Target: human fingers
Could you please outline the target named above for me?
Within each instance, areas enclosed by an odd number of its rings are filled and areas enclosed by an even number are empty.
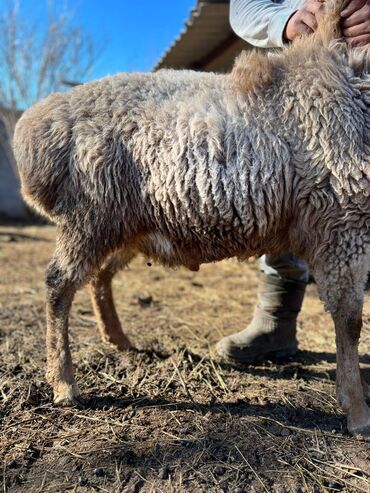
[[[305,5],[305,9],[307,10],[314,15],[318,13],[324,13],[325,11],[325,2],[318,0],[314,0],[307,2]]]
[[[343,21],[342,26],[343,28],[347,28],[360,24],[365,21],[369,19],[370,19],[370,6],[367,2],[363,7],[354,13]]]
[[[366,1],[367,0],[351,0],[347,7],[342,11],[340,15],[345,18],[347,18],[360,9],[365,5]]]
[[[347,38],[353,38],[364,35],[370,34],[370,21],[369,21],[359,24],[355,25],[343,30],[343,35]]]
[[[300,19],[300,20],[303,24],[307,26],[313,31],[315,31],[317,28],[317,21],[315,15],[310,12],[306,10],[302,11]]]
[[[297,35],[306,34],[311,34],[315,31],[313,29],[302,21],[299,21],[298,25],[297,26]]]
[[[358,36],[351,38],[345,38],[346,42],[351,45],[356,47],[363,46],[370,44],[370,34],[366,34]]]
[[[314,31],[302,21],[302,16],[300,11],[297,11],[289,20],[285,28],[284,33],[284,39],[292,41],[294,39],[298,36],[304,34],[310,34]]]

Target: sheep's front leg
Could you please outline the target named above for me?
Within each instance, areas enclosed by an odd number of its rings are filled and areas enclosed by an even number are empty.
[[[347,423],[350,433],[355,434],[370,435],[370,409],[367,405],[365,399],[364,390],[366,390],[366,382],[362,381],[359,366],[358,345],[362,323],[362,303],[355,306],[351,306],[344,301],[343,305],[336,312],[332,314],[334,320],[336,333],[337,357],[337,375],[336,379],[337,395],[337,399],[347,416]]]
[[[358,347],[362,324],[363,296],[369,261],[368,255],[364,255],[361,241],[356,237],[352,237],[349,232],[338,238],[338,243],[332,243],[327,254],[313,270],[321,297],[332,316],[335,326],[337,354],[337,366],[336,381],[337,399],[346,414],[349,433],[370,436],[370,409],[365,402],[368,395],[368,385],[360,373]],[[348,251],[352,251],[352,258],[348,258]]]
[[[76,287],[68,278],[65,272],[60,268],[55,260],[52,260],[48,267],[46,276],[47,296],[47,331],[46,335],[47,355],[47,379],[53,389],[54,397],[54,403],[62,405],[76,405],[80,403],[78,387],[74,379],[71,354],[69,346],[68,329],[68,318]]]
[[[127,264],[129,259],[120,257],[113,257],[108,262],[90,282],[90,288],[93,307],[99,330],[103,341],[111,343],[121,350],[128,349],[131,345],[129,338],[124,334],[114,303],[112,289],[112,280],[115,274],[123,265]]]

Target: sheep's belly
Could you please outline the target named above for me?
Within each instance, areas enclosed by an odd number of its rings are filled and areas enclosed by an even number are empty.
[[[172,242],[164,234],[157,232],[149,234],[142,238],[137,246],[137,250],[142,253],[150,259],[153,259],[165,265],[173,267],[182,265],[191,270],[195,271],[199,270],[200,264],[222,260],[222,259],[236,256],[246,258],[255,252],[248,252],[243,248],[232,248],[230,244],[226,248],[222,248],[214,243],[205,242],[205,244],[200,244],[199,242],[195,242],[184,247]]]
[[[172,258],[176,257],[175,251],[169,239],[160,233],[150,233],[145,239],[146,252],[147,254],[165,262],[170,262]]]

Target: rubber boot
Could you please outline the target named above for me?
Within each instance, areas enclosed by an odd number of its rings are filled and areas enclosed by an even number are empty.
[[[296,353],[298,346],[296,335],[297,317],[302,305],[306,286],[306,282],[293,280],[270,274],[261,274],[261,283],[258,301],[252,321],[246,329],[242,331],[223,338],[216,346],[218,354],[223,358],[232,362],[244,364],[250,364],[269,359],[288,357]]]

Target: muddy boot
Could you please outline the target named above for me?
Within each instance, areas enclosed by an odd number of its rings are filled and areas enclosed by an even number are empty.
[[[218,354],[223,358],[232,362],[248,364],[272,358],[285,358],[296,353],[298,345],[296,337],[296,320],[302,304],[306,286],[305,282],[287,279],[273,274],[261,274],[261,284],[258,302],[252,321],[246,329],[242,331],[223,338],[216,346]]]

